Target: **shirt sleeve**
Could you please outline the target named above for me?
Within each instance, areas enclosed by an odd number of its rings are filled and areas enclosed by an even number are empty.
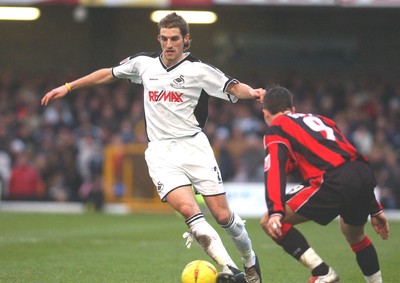
[[[122,61],[121,61],[120,65],[116,66],[112,68],[112,74],[115,78],[122,79],[126,79],[134,83],[138,83],[138,84],[142,83],[142,80],[139,74],[140,61],[139,58],[141,57],[131,57],[133,58],[128,58]]]
[[[370,203],[370,215],[375,215],[381,212],[383,209],[382,205],[379,202],[376,198],[374,193],[372,191],[372,195]]]
[[[285,197],[286,191],[286,180],[287,174],[286,170],[289,159],[286,146],[284,143],[278,142],[272,142],[266,146],[266,155],[264,167],[265,179],[265,197],[269,215],[278,214],[285,216],[285,207],[286,201]]]
[[[197,78],[203,89],[210,95],[221,99],[228,100],[234,103],[238,102],[238,98],[226,92],[228,85],[232,83],[239,83],[239,81],[234,78],[228,76],[218,69],[210,65],[204,63],[200,63],[199,74]]]

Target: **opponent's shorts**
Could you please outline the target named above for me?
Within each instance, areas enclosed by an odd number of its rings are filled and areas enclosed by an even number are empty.
[[[145,157],[148,167],[150,176],[157,189],[157,191],[162,201],[166,201],[165,196],[174,189],[191,184],[196,192],[205,196],[209,196],[225,194],[225,190],[223,186],[220,170],[217,163],[211,146],[206,136],[202,131],[195,135],[195,136],[162,141],[150,142],[148,147],[145,152]]]
[[[322,225],[326,225],[340,215],[346,224],[357,226],[361,226],[366,223],[369,215],[371,201],[374,201],[374,189],[376,185],[376,181],[372,170],[368,164],[362,161],[352,161],[330,171],[318,178],[314,178],[286,195],[287,199],[287,205],[295,212]]]

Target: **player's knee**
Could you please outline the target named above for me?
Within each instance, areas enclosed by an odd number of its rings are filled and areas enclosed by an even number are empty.
[[[363,227],[359,227],[347,225],[343,225],[342,223],[341,228],[342,234],[343,234],[346,240],[350,245],[360,242],[364,237],[365,236]]]
[[[183,204],[185,205],[181,205],[177,210],[185,219],[188,219],[194,215],[195,215],[201,212],[201,210],[195,206],[189,205]]]
[[[222,226],[228,225],[231,219],[232,215],[232,213],[228,210],[219,210],[218,213],[214,215],[214,217],[217,223]]]

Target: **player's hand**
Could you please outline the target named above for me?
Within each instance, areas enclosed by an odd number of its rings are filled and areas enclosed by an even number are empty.
[[[379,234],[381,238],[385,240],[388,239],[389,235],[389,225],[387,220],[383,212],[380,213],[376,215],[372,216],[371,217],[371,223],[373,227],[377,234]]]
[[[64,85],[57,88],[56,88],[45,94],[41,101],[41,105],[45,106],[52,100],[64,97],[67,93],[68,95],[68,88]]]
[[[256,89],[255,89],[251,91],[251,94],[254,98],[255,99],[261,103],[263,103],[264,96],[266,92],[264,89],[260,88]]]
[[[281,231],[282,224],[281,222],[282,216],[278,214],[275,214],[270,216],[269,217],[267,213],[262,217],[261,221],[261,225],[263,229],[272,239],[277,240],[282,234],[282,229]]]

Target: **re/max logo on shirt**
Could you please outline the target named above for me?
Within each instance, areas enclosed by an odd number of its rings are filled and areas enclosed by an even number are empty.
[[[183,102],[182,95],[183,97],[183,93],[180,93],[172,91],[168,91],[162,90],[164,91],[150,91],[148,92],[149,96],[149,101],[152,102],[164,101],[173,102]]]

